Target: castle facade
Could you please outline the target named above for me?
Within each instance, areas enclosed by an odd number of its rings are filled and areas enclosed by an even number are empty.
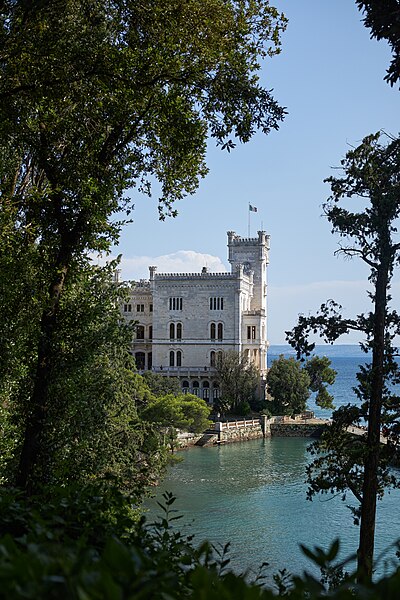
[[[132,345],[132,351],[139,371],[149,370],[168,376],[174,376],[180,379],[183,391],[198,395],[210,403],[219,397],[219,384],[216,375],[216,366],[224,351],[234,350],[241,353],[259,368],[263,376],[266,372],[267,334],[267,272],[269,244],[269,236],[263,231],[259,231],[257,238],[242,238],[234,232],[228,232],[228,259],[231,266],[231,273],[210,273],[205,266],[200,273],[157,273],[157,266],[149,266],[149,279],[130,283],[129,298],[122,307],[123,316],[129,321],[135,321],[135,335]]]

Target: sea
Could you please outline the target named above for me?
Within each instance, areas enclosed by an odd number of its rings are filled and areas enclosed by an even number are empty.
[[[350,493],[343,499],[340,495],[328,494],[316,497],[312,502],[306,499],[305,469],[311,458],[307,449],[311,441],[300,438],[270,438],[206,448],[193,448],[179,453],[179,462],[170,467],[166,477],[156,490],[155,497],[145,504],[150,522],[162,514],[158,502],[163,502],[163,492],[172,492],[176,498],[174,508],[181,519],[174,522],[184,535],[194,535],[194,544],[207,540],[220,549],[229,542],[230,569],[253,577],[262,563],[269,563],[264,572],[271,583],[274,573],[285,569],[294,575],[306,571],[318,577],[318,570],[301,551],[301,544],[311,549],[317,546],[327,550],[335,538],[340,538],[339,560],[350,560],[345,568],[350,571],[354,566],[354,555],[357,549],[359,529],[354,524],[349,506],[356,504]],[[395,554],[400,533],[400,490],[391,490],[378,504],[376,538],[376,578],[393,571],[400,564]],[[358,366],[369,359],[357,346],[336,345],[316,347],[316,353],[331,358],[331,365],[337,372],[336,382],[331,388],[335,406],[356,402],[354,391]],[[290,356],[295,354],[289,346],[272,346],[269,350],[269,364],[280,355]],[[316,407],[312,397],[308,405],[319,417],[330,418],[331,412]]]
[[[370,359],[369,355],[362,351],[358,345],[317,345],[313,353],[318,356],[327,356],[331,362],[331,366],[337,373],[335,383],[328,387],[328,391],[334,398],[334,404],[335,408],[351,403],[357,403],[357,398],[353,388],[357,386],[356,375],[359,369],[359,365],[366,364]],[[281,355],[296,358],[296,353],[294,349],[287,345],[272,345],[268,352],[268,367]],[[315,403],[315,394],[310,397],[308,403],[308,407],[315,412],[315,416],[322,418],[330,418],[333,411],[319,408]]]

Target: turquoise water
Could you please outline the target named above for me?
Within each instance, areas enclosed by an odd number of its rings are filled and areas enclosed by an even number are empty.
[[[175,506],[183,517],[178,523],[181,530],[187,534],[194,534],[198,543],[205,539],[218,544],[231,543],[231,563],[236,572],[256,567],[265,561],[269,563],[269,573],[274,573],[285,567],[293,573],[299,573],[306,569],[313,570],[299,548],[299,542],[310,547],[317,545],[327,548],[337,536],[341,539],[341,556],[345,557],[355,552],[358,544],[358,528],[353,525],[350,511],[339,497],[319,496],[311,502],[306,500],[305,467],[310,458],[306,449],[311,441],[299,438],[272,438],[208,448],[194,448],[179,454],[184,460],[168,470],[168,476],[156,492],[159,501],[163,491],[168,490],[177,497]],[[376,549],[376,556],[400,537],[400,490],[394,490],[379,503]],[[340,403],[348,403],[352,395],[351,386],[355,384],[355,370],[363,356],[340,356],[331,358],[334,368],[343,363],[336,385]],[[393,550],[378,564],[378,574],[393,570]],[[152,502],[150,518],[161,512]],[[350,493],[346,502],[351,503]]]

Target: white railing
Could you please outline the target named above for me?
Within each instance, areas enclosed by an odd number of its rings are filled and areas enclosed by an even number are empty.
[[[260,419],[248,419],[244,420],[239,420],[223,422],[220,422],[220,430],[229,429],[245,428],[246,427],[260,426]]]

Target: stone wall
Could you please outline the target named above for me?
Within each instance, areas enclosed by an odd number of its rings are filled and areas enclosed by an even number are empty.
[[[253,439],[263,438],[263,432],[260,425],[256,425],[252,426],[232,428],[226,429],[221,432],[220,437],[220,443],[231,443],[236,442],[247,441]]]
[[[198,441],[199,441],[203,434],[201,433],[197,433],[181,432],[177,434],[177,438],[176,442],[177,444],[177,449],[184,449],[190,447],[195,446]]]
[[[280,423],[270,423],[270,431],[272,436],[287,437],[307,437],[316,438],[320,437],[324,429],[325,425],[318,424],[312,423],[308,424],[300,423],[296,424]]]

